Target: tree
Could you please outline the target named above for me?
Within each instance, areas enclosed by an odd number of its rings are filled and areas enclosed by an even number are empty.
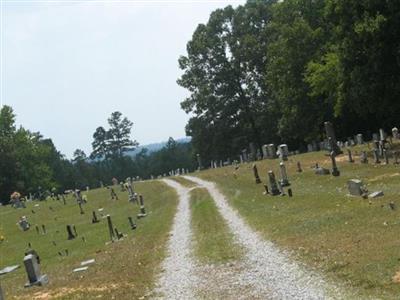
[[[308,71],[308,79],[312,87],[312,93],[321,97],[331,97],[334,102],[336,117],[340,118],[344,132],[350,132],[355,129],[362,131],[375,130],[380,127],[389,128],[395,124],[400,111],[400,104],[398,100],[400,96],[400,65],[399,60],[400,38],[400,1],[390,1],[368,0],[363,1],[349,0],[330,0],[326,2],[325,16],[327,21],[332,27],[330,45],[326,54],[312,63]]]
[[[101,158],[106,159],[109,157],[107,141],[108,139],[108,135],[106,130],[101,126],[99,127],[98,127],[93,135],[93,139],[92,146],[93,150],[90,156],[92,159]]]
[[[328,31],[329,26],[324,21],[323,14],[325,0],[314,1],[304,0],[288,0],[275,4],[272,21],[268,27],[267,33],[270,37],[267,54],[266,80],[269,93],[273,99],[273,109],[278,117],[277,130],[281,140],[294,146],[298,146],[307,141],[319,138],[323,119],[332,117],[331,106],[322,98],[311,98],[308,84],[305,80],[305,74],[309,62],[320,55],[329,36]]]
[[[117,111],[112,113],[108,121],[110,128],[107,135],[108,139],[107,145],[111,154],[115,157],[122,157],[124,152],[130,147],[130,149],[134,149],[138,144],[135,140],[133,142],[130,137],[130,136],[133,123],[125,117],[122,120],[122,114]]]
[[[234,10],[231,6],[214,11],[206,24],[200,24],[195,31],[191,40],[187,45],[187,55],[179,58],[179,66],[185,72],[178,80],[178,84],[189,90],[190,96],[181,103],[182,108],[185,112],[194,114],[187,126],[187,134],[192,136],[196,150],[208,157],[221,157],[238,152],[241,147],[246,147],[250,142],[254,142],[260,146],[264,135],[270,134],[273,130],[264,130],[261,120],[274,117],[269,110],[269,99],[266,91],[264,78],[266,47],[269,39],[263,34],[270,20],[272,4],[277,1],[250,1]],[[199,141],[204,140],[206,135],[211,138],[210,148],[208,152],[198,148]],[[240,141],[237,145],[234,141]]]
[[[87,159],[87,157],[84,151],[80,149],[76,149],[73,154],[73,161],[75,162],[79,162],[86,161]]]

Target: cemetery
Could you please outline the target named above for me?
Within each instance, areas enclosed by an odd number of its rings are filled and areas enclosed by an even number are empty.
[[[128,192],[123,192],[118,188],[114,188],[119,200],[110,200],[110,191],[106,187],[82,192],[87,198],[87,203],[82,205],[85,214],[80,214],[80,209],[76,199],[72,194],[65,196],[66,204],[61,200],[49,198],[43,201],[26,202],[26,208],[14,208],[9,205],[0,208],[0,233],[3,238],[0,244],[0,269],[11,266],[19,265],[14,271],[0,275],[1,287],[6,299],[47,299],[51,298],[80,299],[93,299],[100,295],[106,299],[129,299],[142,297],[152,289],[154,283],[151,279],[159,270],[159,264],[165,255],[164,248],[176,208],[176,197],[173,190],[166,188],[164,184],[157,182],[141,182],[134,185],[135,191],[143,195],[147,216],[139,220],[135,217],[140,211],[140,205],[129,202]],[[30,250],[34,250],[40,258],[39,271],[43,277],[39,285],[34,279],[30,280],[24,265],[30,255],[23,255]],[[32,227],[24,231],[17,223],[21,216],[25,217]],[[111,216],[114,229],[114,238],[112,243],[107,222],[107,215]],[[124,236],[118,238],[115,231]],[[32,264],[37,263],[31,258]]]
[[[174,300],[217,299],[319,300],[324,299],[400,299],[400,136],[398,126],[400,111],[400,1],[344,0],[263,0],[184,1],[96,0],[0,0],[0,300],[94,299],[121,300],[170,299]]]
[[[278,155],[273,158],[248,160],[223,167],[215,166],[192,173],[168,177],[190,191],[191,225],[194,237],[194,256],[202,262],[220,265],[229,262],[242,260],[244,249],[234,241],[232,233],[219,213],[211,195],[186,176],[195,176],[215,183],[228,200],[250,226],[267,240],[271,240],[279,247],[289,251],[294,258],[321,272],[331,280],[348,288],[361,297],[382,295],[390,298],[400,291],[397,280],[400,269],[398,253],[400,242],[397,237],[400,226],[399,218],[400,170],[394,154],[400,147],[399,140],[391,138],[381,153],[391,153],[386,158],[381,156],[374,142],[363,142],[358,145],[338,147],[336,156],[330,149],[299,154]],[[0,246],[2,257],[1,268],[12,270],[1,275],[3,292],[19,299],[29,299],[43,295],[71,299],[78,295],[90,299],[100,295],[119,295],[120,299],[128,299],[133,295],[140,297],[152,295],[166,251],[169,230],[176,210],[177,198],[172,188],[157,179],[133,183],[128,179],[123,189],[116,184],[114,186],[74,192],[62,197],[49,197],[43,201],[28,201],[16,207],[20,200],[14,198],[14,205],[0,208],[2,240]],[[28,273],[28,268],[39,269],[34,278]],[[324,176],[317,176],[319,168],[327,171]],[[108,286],[106,290],[95,286]],[[40,263],[35,259],[40,256]]]

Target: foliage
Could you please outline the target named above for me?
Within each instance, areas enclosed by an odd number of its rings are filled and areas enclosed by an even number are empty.
[[[367,0],[363,1],[349,0],[287,0],[283,1],[250,1],[236,8],[229,6],[212,12],[207,24],[199,24],[187,46],[187,54],[178,60],[183,73],[177,82],[191,93],[180,105],[191,117],[186,127],[187,134],[192,136],[194,151],[200,153],[205,160],[218,159],[236,156],[253,141],[258,146],[272,142],[286,142],[292,148],[304,148],[306,143],[323,139],[321,127],[324,121],[329,120],[335,123],[338,137],[346,137],[359,132],[369,133],[382,127],[387,130],[394,126],[400,110],[400,86],[400,3],[396,1]]]

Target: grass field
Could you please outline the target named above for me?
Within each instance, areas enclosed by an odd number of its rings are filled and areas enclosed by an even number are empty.
[[[192,218],[191,222],[194,235],[195,247],[195,254],[200,261],[207,263],[226,263],[227,261],[239,259],[241,255],[241,249],[234,243],[232,234],[219,213],[213,200],[205,188],[197,188],[191,191],[190,208],[191,208]]]
[[[63,205],[62,201],[49,200],[29,203],[26,209],[14,209],[10,207],[0,207],[0,231],[6,238],[0,245],[0,268],[18,263],[21,267],[17,270],[1,277],[1,283],[7,299],[46,299],[50,296],[63,299],[92,299],[102,297],[106,299],[133,299],[142,297],[152,289],[156,276],[159,272],[160,263],[165,255],[165,248],[177,203],[177,193],[160,182],[135,183],[135,190],[144,196],[148,217],[136,221],[139,226],[133,232],[130,228],[127,217],[131,215],[135,219],[139,209],[138,205],[129,203],[127,193],[122,193],[116,188],[119,198],[116,202],[109,199],[109,190],[101,189],[88,191],[88,203],[84,205],[85,214],[81,215],[75,200],[71,196],[67,200],[67,205]],[[42,287],[23,288],[27,280],[23,264],[24,251],[28,248],[28,241],[40,256],[42,273],[49,275],[49,285]],[[101,218],[101,214],[111,214],[114,227],[128,236],[122,240],[105,245],[110,240],[106,220]],[[86,271],[72,274],[73,269],[79,266],[81,261],[95,257],[96,262]],[[33,228],[23,233],[16,224],[21,215],[26,215]],[[73,240],[67,240],[66,224],[75,224],[79,236]],[[37,235],[34,226],[46,225],[47,235]],[[91,224],[92,210],[96,210],[100,223]],[[69,252],[69,256],[59,256],[58,251],[64,253],[65,249]],[[97,210],[103,208],[102,213]]]
[[[359,164],[359,158],[354,152],[360,152],[361,147],[356,147],[352,149],[356,163],[347,163],[347,156],[342,155],[337,158],[341,177],[315,175],[312,167],[317,161],[322,167],[330,168],[330,159],[322,152],[309,153],[290,157],[286,165],[294,197],[271,196],[263,195],[263,184],[256,184],[252,172],[252,164],[242,164],[237,171],[233,166],[196,173],[196,175],[204,179],[217,182],[222,192],[228,196],[230,202],[255,230],[259,231],[264,237],[276,243],[282,248],[292,251],[293,256],[324,272],[329,277],[347,285],[354,287],[364,296],[381,297],[387,299],[399,299],[400,283],[393,282],[392,277],[400,270],[400,165],[373,165],[371,157],[368,165]],[[360,197],[348,196],[347,181],[353,178],[361,179],[370,191],[382,190],[386,196],[373,199],[364,199]],[[267,170],[274,170],[276,177],[279,178],[279,159],[256,162],[263,183],[267,183]],[[303,173],[296,173],[296,162],[301,161]],[[392,210],[389,206],[390,201],[395,204],[396,209]]]

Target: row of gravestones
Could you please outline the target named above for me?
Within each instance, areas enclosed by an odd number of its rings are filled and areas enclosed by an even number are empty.
[[[359,133],[353,139],[348,137],[348,141],[344,142],[337,141],[332,122],[325,122],[324,126],[327,139],[319,143],[315,142],[307,145],[308,152],[317,151],[321,149],[329,150],[335,156],[342,153],[341,148],[346,147],[364,144],[364,139],[363,134]],[[250,151],[249,155],[247,149],[243,149],[239,157],[239,162],[241,163],[264,159],[273,159],[278,157],[284,162],[290,154],[297,154],[301,152],[297,151],[290,153],[287,144],[282,144],[277,147],[273,144],[267,144],[262,146],[262,154],[255,147],[254,143],[250,143],[249,147]],[[382,144],[380,152],[383,158],[383,152],[384,144],[386,141],[387,135],[383,129],[379,129],[379,134],[373,134],[373,141]],[[216,168],[231,165],[230,159],[227,159],[224,163],[221,159],[219,162],[212,160],[210,163],[210,168]],[[396,139],[400,139],[399,131],[395,126],[392,130],[392,137]],[[198,170],[203,169],[200,154],[197,154],[197,158]],[[336,164],[335,163],[332,159],[332,164]],[[333,172],[333,174],[337,174],[337,172]]]
[[[279,195],[283,196],[287,194],[285,194],[284,187],[288,187],[291,185],[289,181],[285,164],[282,162],[280,162],[279,166],[281,178],[277,180],[273,171],[271,170],[268,171],[268,184],[264,184],[265,191],[264,194],[266,195],[268,194],[274,196]],[[262,183],[258,171],[256,164],[253,164],[253,173],[255,180],[256,184]],[[291,188],[287,190],[289,197],[292,197],[293,193]],[[298,163],[298,172],[302,172],[300,163]]]
[[[35,250],[31,249],[31,243],[28,243],[29,249],[24,258],[24,264],[28,279],[28,283],[26,283],[25,287],[29,287],[35,285],[40,286],[48,283],[48,276],[41,274],[40,265],[40,260]],[[140,219],[147,216],[144,204],[144,200],[142,195],[138,195],[134,192],[132,182],[127,180],[126,191],[128,192],[129,202],[137,202],[140,206],[140,211],[136,218]],[[119,240],[124,236],[117,228],[113,226],[112,220],[110,215],[106,215],[107,222],[107,226],[111,241],[112,242]],[[75,225],[66,225],[67,239],[70,240],[75,239],[78,235]],[[83,201],[79,190],[75,190],[74,194],[80,209],[80,214],[84,214],[82,204],[86,203]],[[28,230],[30,227],[29,223],[26,218],[21,218],[19,225],[24,231]],[[131,229],[133,230],[137,228],[137,226],[132,217],[128,217],[128,221]],[[91,223],[95,224],[100,222],[94,210],[92,216]],[[47,234],[45,225],[42,225],[42,230],[43,234]],[[37,234],[40,234],[38,225],[36,227]],[[68,256],[68,251],[66,248],[65,252]],[[0,289],[0,295],[4,298]],[[52,244],[56,245],[55,240]],[[84,237],[81,238],[85,241]]]

